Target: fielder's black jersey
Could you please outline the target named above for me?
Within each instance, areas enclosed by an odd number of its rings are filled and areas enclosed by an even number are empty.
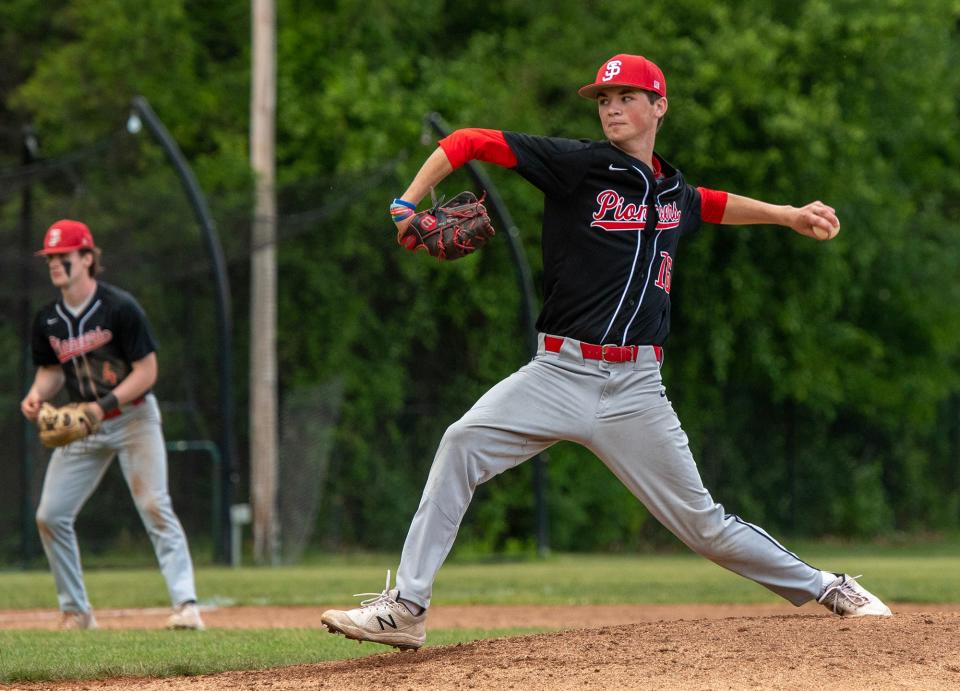
[[[94,401],[112,391],[132,370],[131,364],[156,351],[157,347],[147,316],[132,295],[114,286],[98,281],[96,290],[86,308],[76,317],[65,307],[62,297],[44,307],[38,312],[33,325],[32,347],[33,361],[36,366],[61,365],[66,376],[65,385],[71,401]]]
[[[544,305],[536,325],[539,331],[598,344],[663,345],[670,330],[670,284],[680,238],[696,230],[701,224],[701,203],[699,191],[686,183],[682,174],[654,153],[660,177],[645,164],[607,142],[543,137],[504,131],[503,136],[517,159],[516,171],[545,193],[542,240],[544,267]]]

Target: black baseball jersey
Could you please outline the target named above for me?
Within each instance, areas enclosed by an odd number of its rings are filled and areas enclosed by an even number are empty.
[[[654,153],[656,171],[607,142],[543,137],[504,131],[505,140],[517,159],[516,171],[545,193],[542,244],[544,263],[544,305],[536,325],[539,331],[599,344],[663,345],[670,330],[670,284],[680,238],[696,230],[701,225],[701,202],[698,190],[686,183],[682,174]]]
[[[61,365],[66,377],[66,388],[71,401],[94,401],[113,390],[132,370],[131,364],[156,351],[157,345],[145,312],[129,293],[106,283],[98,281],[96,290],[87,307],[75,318],[65,306],[62,297],[44,307],[38,312],[33,325],[32,347],[33,361],[36,366]]]

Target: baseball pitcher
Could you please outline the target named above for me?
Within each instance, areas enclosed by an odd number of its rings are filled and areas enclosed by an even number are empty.
[[[538,319],[539,351],[530,363],[492,388],[443,435],[404,545],[394,588],[387,586],[354,610],[330,610],[321,617],[332,633],[416,650],[425,640],[424,624],[436,574],[446,557],[477,486],[565,439],[590,449],[661,523],[698,554],[769,589],[798,606],[813,599],[842,616],[891,615],[886,605],[847,575],[820,570],[802,560],[761,528],[723,509],[704,487],[683,430],[661,379],[660,367],[670,327],[670,291],[680,243],[705,221],[717,224],[775,224],[817,240],[831,240],[840,230],[835,209],[818,201],[799,207],[776,205],[689,184],[683,173],[654,151],[656,134],[668,110],[667,85],[661,69],[640,55],[619,54],[601,64],[594,81],[578,90],[596,106],[604,136],[603,141],[573,140],[486,129],[460,129],[438,143],[404,194],[389,206],[400,244],[417,250],[424,230],[433,230],[443,215],[437,207],[417,213],[417,203],[452,171],[474,159],[513,169],[544,194],[542,242],[545,302]]]
[[[55,581],[61,613],[61,629],[96,629],[96,621],[85,589],[74,523],[77,515],[100,481],[115,456],[152,543],[174,607],[166,626],[179,629],[203,629],[203,623],[197,607],[193,569],[187,541],[168,494],[166,451],[157,401],[151,390],[157,378],[156,344],[144,311],[130,294],[97,279],[100,253],[86,224],[66,219],[55,222],[46,232],[43,248],[35,254],[45,256],[51,281],[61,296],[38,311],[33,325],[32,354],[37,369],[32,386],[20,405],[24,416],[37,423],[42,443],[54,449],[47,469],[36,517],[39,532]],[[47,402],[65,388],[71,404],[57,409]]]

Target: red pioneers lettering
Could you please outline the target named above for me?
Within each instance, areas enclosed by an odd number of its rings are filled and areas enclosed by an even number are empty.
[[[112,341],[112,331],[98,327],[94,330],[84,333],[76,337],[62,340],[52,336],[48,337],[49,342],[60,362],[65,362],[77,356],[103,346]]]
[[[648,210],[648,205],[629,203],[616,191],[607,189],[597,195],[598,208],[593,214],[593,220],[590,227],[598,227],[608,231],[642,230],[646,222]],[[658,218],[657,229],[660,230],[677,228],[680,224],[682,212],[677,206],[676,201],[666,205],[657,205]]]

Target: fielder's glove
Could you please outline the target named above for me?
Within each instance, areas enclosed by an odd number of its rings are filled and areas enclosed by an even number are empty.
[[[489,239],[496,234],[483,203],[483,196],[479,200],[473,192],[465,191],[444,204],[435,204],[432,209],[415,214],[411,222],[402,235],[398,237],[398,242],[407,249],[413,251],[422,249],[441,260],[454,260],[465,256],[484,246]]]
[[[78,403],[71,403],[58,408],[46,402],[42,404],[37,420],[40,440],[45,447],[52,448],[63,446],[94,433],[99,429],[99,422],[87,411],[86,404]]]

